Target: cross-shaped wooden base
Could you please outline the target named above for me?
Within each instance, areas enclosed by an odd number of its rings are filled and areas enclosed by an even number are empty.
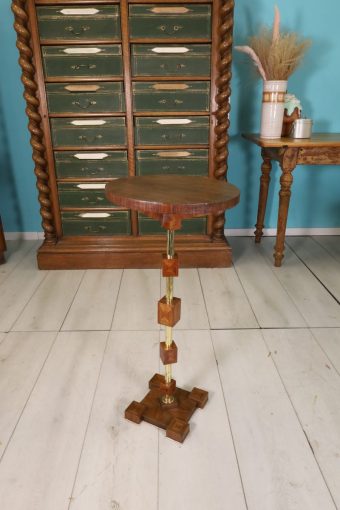
[[[173,404],[169,405],[162,404],[161,398],[164,392],[161,388],[165,381],[163,376],[159,374],[155,374],[149,382],[149,386],[150,390],[141,402],[133,401],[128,407],[125,412],[125,418],[139,424],[143,420],[158,427],[166,430],[166,436],[181,443],[183,442],[189,432],[189,420],[197,408],[203,408],[207,402],[208,398],[208,392],[194,387],[191,392],[176,387],[174,394],[175,400]]]

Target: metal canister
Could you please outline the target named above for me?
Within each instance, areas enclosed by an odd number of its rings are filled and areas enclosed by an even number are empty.
[[[292,135],[291,135],[293,138],[304,139],[310,138],[312,133],[312,126],[313,122],[312,119],[301,118],[295,120],[293,126]]]

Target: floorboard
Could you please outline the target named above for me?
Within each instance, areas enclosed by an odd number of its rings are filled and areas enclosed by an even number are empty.
[[[59,333],[56,341],[0,465],[0,510],[68,510],[72,488],[98,377],[107,337],[105,332]]]
[[[48,271],[38,271],[36,264],[36,255],[34,250],[30,250],[25,258],[16,266],[16,270],[12,272],[0,286],[1,299],[0,300],[0,331],[6,332],[10,330],[25,306],[30,300],[35,291],[47,276]]]
[[[234,268],[213,268],[199,269],[199,273],[208,314],[211,329],[225,329],[258,328],[259,326],[240,281]]]
[[[340,377],[316,341],[308,330],[265,330],[264,336],[280,375],[298,416],[302,427],[307,437],[313,452],[336,504],[340,509],[340,399]],[[338,347],[338,356],[340,353],[340,347]]]
[[[274,274],[266,259],[263,256],[252,238],[232,238],[230,241],[233,251],[233,258],[236,271],[249,300],[258,322],[262,328],[279,327],[305,327],[306,323],[293,301]]]
[[[87,270],[81,282],[62,327],[62,330],[110,330],[111,326],[121,279],[123,270]]]
[[[17,266],[25,257],[29,251],[33,250],[39,246],[39,242],[35,241],[23,241],[6,241],[7,246],[7,250],[5,254],[6,263],[0,265],[0,284],[14,271]]]
[[[307,237],[289,237],[287,241],[289,245],[302,261],[332,294],[340,303],[340,261],[336,260],[329,252],[311,238]]]
[[[1,404],[0,423],[0,459],[3,454],[34,386],[55,339],[57,333],[21,333],[8,333],[0,346],[1,375],[0,380],[0,400]]]
[[[158,484],[158,429],[144,423],[137,425],[124,419],[125,408],[134,400],[140,401],[147,391],[148,381],[158,369],[159,350],[158,339],[158,331],[111,332],[94,401],[71,502],[70,510],[116,510],[120,509],[143,510],[157,510]]]
[[[175,340],[179,349],[179,362],[174,368],[174,377],[180,387],[190,390],[196,386],[209,391],[209,400],[204,409],[197,410],[190,421],[191,431],[183,444],[176,443],[166,438],[164,432],[160,430],[159,509],[164,510],[180,509],[211,510],[224,510],[228,508],[235,510],[246,510],[246,506],[226,410],[209,331],[176,331]]]
[[[311,331],[314,337],[317,341],[328,357],[330,361],[340,376],[340,329],[326,329],[314,329]]]
[[[313,239],[332,255],[339,263],[340,261],[340,236],[313,236],[312,239]]]
[[[12,330],[17,331],[58,331],[61,327],[73,300],[85,271],[77,270],[50,271],[45,279],[31,298],[29,302],[13,326]]]
[[[222,382],[242,478],[249,510],[321,510],[335,510],[335,506],[328,489],[321,475],[317,464],[272,360],[265,345],[260,331],[255,330],[241,331],[216,331],[212,332]]]
[[[275,268],[272,264],[273,238],[266,238],[262,240],[259,249],[267,258],[273,272],[294,302],[307,324],[311,327],[340,327],[340,306],[323,286],[287,245],[283,265],[279,268]]]
[[[160,297],[160,270],[156,269],[133,269],[129,270],[124,270],[116,306],[112,327],[113,330],[159,330],[159,326],[157,322],[157,302]]]

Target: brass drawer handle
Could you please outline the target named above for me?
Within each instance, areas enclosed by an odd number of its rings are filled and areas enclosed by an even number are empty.
[[[160,31],[167,34],[168,35],[172,35],[178,32],[184,28],[183,26],[179,25],[161,25],[157,27]]]
[[[98,9],[94,8],[65,8],[61,10],[60,9],[60,13],[64,15],[83,15],[81,16],[88,15],[94,15],[100,12]]]
[[[82,198],[81,196],[81,201],[88,202],[86,203],[92,204],[96,204],[98,202],[104,201],[104,197],[97,196],[95,197],[87,196],[83,196]]]
[[[79,160],[85,160],[83,159],[94,160],[100,160],[105,159],[110,156],[109,155],[105,153],[77,153],[73,155],[73,157]]]
[[[163,70],[171,71],[173,68],[173,64],[171,65],[165,64],[167,63],[162,63],[161,65],[160,63],[160,68]],[[178,70],[185,69],[187,64],[179,63],[175,65],[175,68]]]
[[[81,141],[85,142],[92,143],[103,138],[103,136],[99,134],[91,138],[89,138],[85,135],[82,135],[78,136],[78,139]]]
[[[91,170],[87,167],[83,167],[79,170],[89,175],[97,175],[97,173],[100,173],[104,171],[105,169],[103,167],[99,167],[95,169]]]
[[[84,225],[84,230],[85,230],[92,233],[100,233],[106,230],[108,228],[104,225],[100,225],[96,226],[86,225],[85,227]]]
[[[76,65],[72,65],[71,68],[73,70],[79,70],[85,68],[90,70],[95,69],[96,69],[96,64],[74,64]]]
[[[164,134],[160,137],[164,140],[167,141],[175,141],[173,142],[180,141],[178,142],[183,141],[186,136],[186,134],[184,133],[175,133],[171,134]]]
[[[161,99],[157,101],[159,102],[157,103],[162,104],[173,104],[177,105],[179,104],[183,104],[184,101],[182,100],[175,99],[169,100],[165,99]]]
[[[69,32],[74,35],[81,35],[90,30],[91,27],[87,25],[83,25],[78,28],[77,30],[75,27],[71,26],[67,26],[64,30],[67,32]]]
[[[189,85],[185,84],[173,83],[156,83],[151,86],[152,89],[157,90],[185,90],[189,88]]]
[[[92,106],[96,105],[98,103],[94,100],[86,100],[85,102],[84,100],[82,104],[80,101],[72,101],[72,104],[75,106],[77,106],[82,109],[87,109],[91,107]]]

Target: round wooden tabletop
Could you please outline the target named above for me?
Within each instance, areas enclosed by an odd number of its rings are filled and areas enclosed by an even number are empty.
[[[226,182],[206,177],[198,176],[166,175],[154,175],[150,176],[141,176],[126,178],[120,178],[110,182],[106,186],[106,196],[108,200],[117,205],[141,212],[147,215],[175,215],[183,218],[187,218],[209,214],[218,214],[234,206],[239,202],[240,194],[238,188]]]

